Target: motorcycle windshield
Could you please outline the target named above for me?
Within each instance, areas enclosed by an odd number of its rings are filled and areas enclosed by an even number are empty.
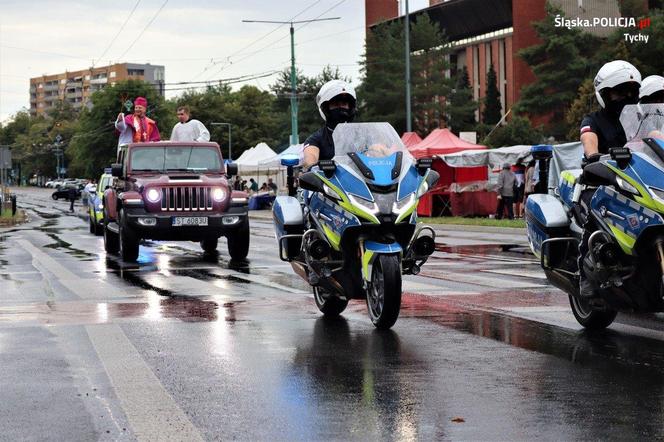
[[[400,167],[397,152],[401,152],[401,163],[408,159],[413,159],[393,127],[388,123],[348,123],[338,125],[333,133],[333,137],[335,148],[335,162],[356,170],[363,176],[367,176],[351,158],[348,154],[355,154],[356,158],[367,168],[371,170],[373,178],[368,180],[377,185],[390,185],[401,175],[401,170],[395,178],[392,174],[393,168]]]
[[[630,148],[630,150],[644,154],[661,168],[664,169],[664,104],[639,104],[625,106],[620,117],[620,122],[625,132],[627,142],[626,147]],[[653,147],[643,142],[643,138],[654,138],[657,142],[657,147]]]

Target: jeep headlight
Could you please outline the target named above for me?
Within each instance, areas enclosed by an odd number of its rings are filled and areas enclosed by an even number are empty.
[[[219,187],[212,189],[212,199],[217,202],[221,202],[226,198],[227,194],[226,190],[223,188]]]
[[[161,197],[161,193],[156,189],[155,188],[151,188],[147,191],[146,196],[147,200],[152,203],[155,203],[159,201]]]

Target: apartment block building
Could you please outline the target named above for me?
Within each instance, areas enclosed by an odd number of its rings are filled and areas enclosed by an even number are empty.
[[[44,114],[60,100],[68,102],[76,109],[91,104],[90,98],[93,93],[109,85],[113,85],[117,82],[130,79],[142,80],[152,83],[157,91],[163,96],[164,92],[165,70],[164,66],[147,64],[119,63],[108,66],[97,67],[71,72],[35,77],[30,79],[30,114],[35,115]]]

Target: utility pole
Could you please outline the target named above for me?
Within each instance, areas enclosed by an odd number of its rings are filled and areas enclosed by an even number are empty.
[[[297,84],[295,63],[294,36],[294,24],[307,23],[340,19],[340,17],[333,17],[329,18],[295,21],[279,21],[257,20],[241,20],[246,23],[260,23],[283,24],[290,24],[291,50],[291,94],[290,98],[291,104],[291,131],[290,144],[292,145],[299,144],[298,121],[298,108],[296,88]]]
[[[412,132],[411,113],[411,93],[410,62],[410,58],[409,23],[409,4],[408,0],[405,0],[405,14],[404,18],[405,24],[405,71],[406,93],[406,129],[408,132]]]
[[[210,125],[213,126],[228,126],[228,135],[229,139],[228,144],[228,160],[232,160],[231,151],[231,123],[221,122],[211,122]]]

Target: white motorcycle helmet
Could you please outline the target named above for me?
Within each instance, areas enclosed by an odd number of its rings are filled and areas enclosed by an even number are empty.
[[[594,81],[594,85],[596,97],[599,103],[602,108],[607,108],[607,103],[609,100],[607,93],[610,90],[622,85],[628,85],[632,87],[637,91],[641,83],[641,73],[630,63],[623,60],[614,60],[603,65],[595,77]]]
[[[356,97],[354,88],[348,83],[342,80],[335,79],[327,82],[321,88],[316,97],[316,103],[321,116],[327,123],[329,115],[329,110],[327,105],[331,100],[340,95],[348,95],[349,100],[351,105],[350,110],[350,115],[351,121],[354,116],[356,108]]]
[[[657,75],[652,75],[643,79],[639,92],[639,102],[643,104],[656,103],[664,103],[664,77]]]

